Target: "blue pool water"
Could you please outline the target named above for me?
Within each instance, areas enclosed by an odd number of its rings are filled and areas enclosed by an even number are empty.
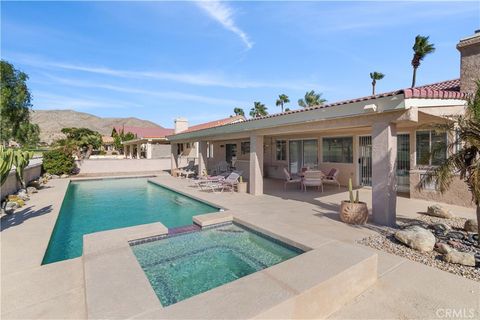
[[[68,188],[47,249],[42,263],[45,264],[81,256],[83,245],[83,235],[90,233],[156,222],[160,222],[169,228],[177,227],[192,224],[192,216],[218,211],[219,209],[185,196],[147,181],[147,178],[130,178],[128,179],[109,179],[71,182]]]
[[[206,230],[184,234],[146,243],[132,245],[133,251],[159,299],[164,307],[209,290],[294,257],[302,253],[302,251],[234,224],[230,224]]]

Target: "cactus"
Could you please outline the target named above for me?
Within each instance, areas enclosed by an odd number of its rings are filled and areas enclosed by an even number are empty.
[[[356,194],[354,199],[353,189],[353,185],[351,177],[349,180],[348,187],[349,193],[350,203],[359,203],[359,192],[360,191],[356,190]]]
[[[17,176],[21,184],[22,188],[25,188],[24,174],[24,170],[28,165],[30,160],[33,156],[33,152],[19,150],[15,150],[17,151],[14,151],[14,157],[13,164],[15,165],[16,169]]]
[[[0,146],[0,186],[3,185],[7,178],[11,170],[13,163],[14,157],[14,153],[12,149],[7,149],[3,147],[5,146]]]

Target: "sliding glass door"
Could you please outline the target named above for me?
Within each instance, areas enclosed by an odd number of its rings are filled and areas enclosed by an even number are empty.
[[[289,169],[291,173],[301,173],[302,166],[310,169],[314,169],[318,168],[318,140],[295,140],[289,141]]]

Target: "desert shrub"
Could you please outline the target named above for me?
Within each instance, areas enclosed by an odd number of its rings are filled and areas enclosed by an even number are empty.
[[[43,169],[48,173],[57,175],[66,174],[71,174],[75,167],[75,162],[73,156],[69,153],[63,150],[59,149],[55,149],[45,152],[43,155]]]
[[[111,155],[112,154],[113,155],[117,155],[120,154],[116,151],[112,151]]]
[[[105,155],[108,153],[104,150],[101,150],[97,153],[100,155]]]

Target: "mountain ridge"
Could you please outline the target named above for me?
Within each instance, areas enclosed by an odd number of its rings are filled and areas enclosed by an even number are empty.
[[[163,127],[151,121],[137,118],[135,117],[127,117],[123,118],[119,117],[100,117],[89,113],[76,111],[69,109],[58,109],[56,110],[32,110],[30,117],[31,122],[39,125],[40,129],[40,141],[49,144],[59,139],[64,138],[64,134],[61,133],[61,129],[67,127],[87,128],[98,132],[102,135],[110,136],[113,126],[127,126],[144,127],[148,128],[152,127],[163,128]]]

